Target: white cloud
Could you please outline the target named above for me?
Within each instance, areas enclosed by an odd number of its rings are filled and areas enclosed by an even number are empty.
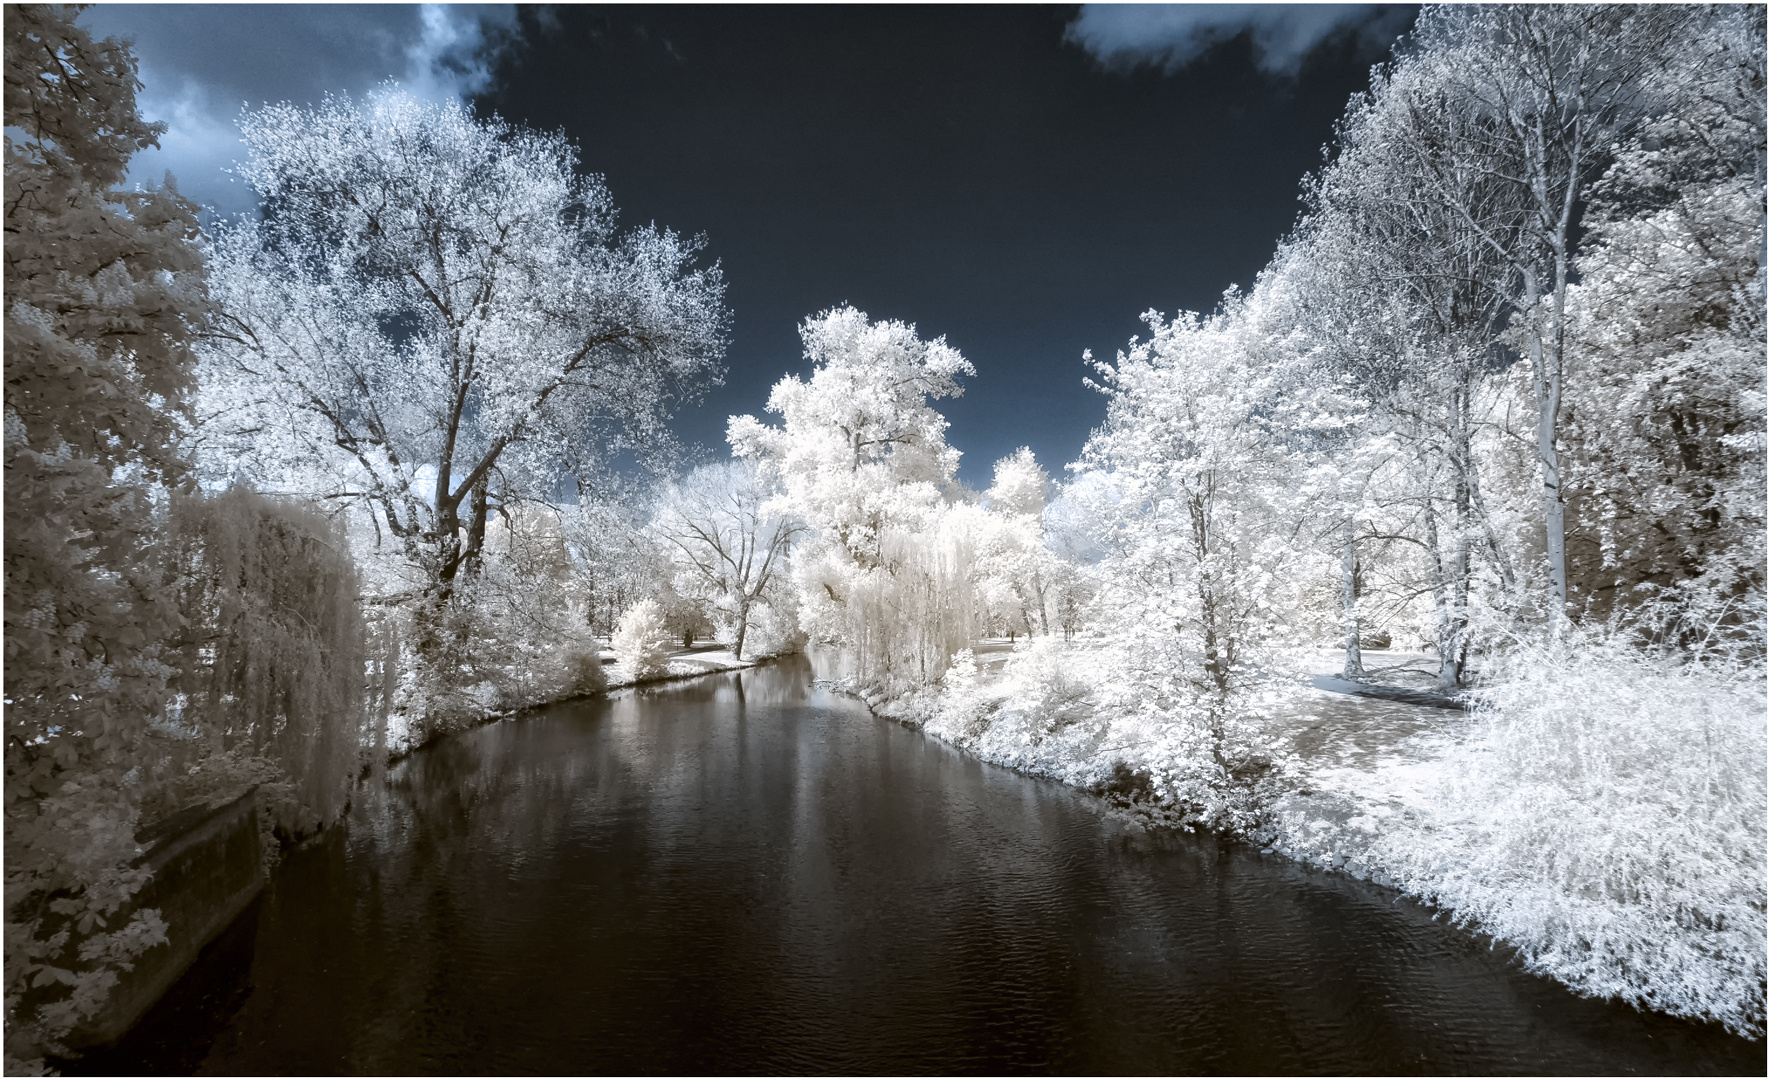
[[[228,216],[255,207],[251,192],[227,174],[240,152],[237,118],[242,107],[272,101],[318,102],[327,92],[358,95],[391,78],[417,94],[438,99],[469,96],[489,89],[495,55],[514,39],[516,19],[511,5],[201,5],[101,4],[83,11],[79,21],[96,37],[116,36],[133,39],[143,85],[137,102],[144,117],[168,124],[159,149],[143,151],[131,161],[130,178],[137,183],[158,183],[165,172],[172,171],[183,194]]]
[[[168,130],[160,136],[160,146],[138,152],[130,162],[129,177],[134,183],[159,185],[164,175],[171,172],[183,194],[228,216],[250,210],[256,201],[245,185],[227,174],[238,155],[240,134],[232,118],[239,108],[236,102],[231,109],[216,98],[211,88],[193,80],[156,77],[158,73],[143,64],[141,74],[144,89],[138,94],[138,108],[147,119],[165,122]]]
[[[1079,45],[1108,67],[1160,66],[1171,72],[1185,66],[1214,45],[1250,31],[1258,65],[1271,74],[1294,75],[1309,52],[1329,37],[1342,32],[1356,32],[1369,44],[1386,47],[1413,14],[1410,6],[1356,4],[1088,4],[1066,30],[1066,40]]]
[[[499,45],[499,35],[514,28],[514,9],[506,7],[471,8],[444,4],[425,4],[420,7],[420,34],[418,40],[405,49],[407,67],[403,81],[414,94],[441,100],[450,97],[464,97],[486,91],[491,85],[490,63]]]

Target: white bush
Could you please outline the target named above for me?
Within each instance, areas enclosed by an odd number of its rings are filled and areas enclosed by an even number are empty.
[[[1618,634],[1592,634],[1518,654],[1491,667],[1469,737],[1442,763],[1441,779],[1424,818],[1384,838],[1373,853],[1404,886],[1518,948],[1526,966],[1591,995],[1620,998],[1644,1008],[1718,1021],[1736,1031],[1761,1038],[1764,1028],[1766,961],[1766,698],[1763,666],[1715,658],[1679,661],[1649,656]]]
[[[798,623],[796,599],[790,589],[782,589],[774,599],[757,603],[752,609],[745,643],[743,660],[756,660],[801,651],[806,643],[806,638]]]
[[[623,613],[612,637],[612,645],[618,663],[626,669],[632,678],[645,679],[660,676],[667,672],[667,647],[668,635],[662,610],[655,600],[648,598],[636,602]]]
[[[1260,701],[1254,693],[1239,695],[1234,710],[1215,719],[1185,687],[1152,686],[1150,672],[1142,669],[1147,653],[1109,642],[1073,643],[1043,635],[1018,648],[996,680],[981,679],[969,649],[956,656],[924,711],[927,731],[986,760],[1077,786],[1137,796],[1146,807],[1178,822],[1242,829],[1253,821],[1255,785],[1283,763],[1249,722]]]

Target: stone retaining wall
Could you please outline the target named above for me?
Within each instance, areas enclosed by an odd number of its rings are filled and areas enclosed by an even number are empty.
[[[232,802],[216,808],[195,807],[140,832],[136,839],[148,847],[134,862],[153,871],[153,877],[135,898],[134,909],[158,908],[166,924],[168,941],[147,951],[136,962],[133,970],[122,974],[104,1010],[81,1025],[69,1044],[84,1050],[115,1044],[191,965],[203,947],[225,929],[264,887],[261,840],[253,788]]]

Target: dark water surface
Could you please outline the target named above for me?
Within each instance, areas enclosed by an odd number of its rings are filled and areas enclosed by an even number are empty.
[[[392,769],[385,787],[364,786],[345,826],[286,856],[260,903],[111,1057],[84,1064],[114,1071],[233,1073],[1438,1073],[1764,1072],[1765,1047],[1700,1026],[1577,998],[1387,892],[1209,839],[1150,833],[1105,816],[1090,797],[970,760],[851,701],[809,689],[809,667],[795,662],[611,700],[561,706],[443,741]]]

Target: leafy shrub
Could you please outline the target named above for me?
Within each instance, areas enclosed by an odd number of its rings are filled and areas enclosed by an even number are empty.
[[[1146,646],[1131,650],[1105,642],[1073,643],[1045,635],[1020,646],[993,680],[982,677],[969,649],[959,653],[928,702],[904,698],[891,712],[921,711],[928,732],[990,761],[1088,789],[1107,791],[1134,773],[1139,807],[1173,823],[1240,829],[1252,824],[1259,805],[1260,785],[1276,773],[1279,757],[1250,721],[1260,699],[1250,692],[1237,695],[1231,708],[1218,713],[1194,688],[1154,662]]]
[[[1612,630],[1578,633],[1492,660],[1468,736],[1444,762],[1428,815],[1380,840],[1373,857],[1408,889],[1454,912],[1457,919],[1516,945],[1528,969],[1555,977],[1583,993],[1619,998],[1645,1008],[1718,1021],[1735,1031],[1761,1038],[1765,1027],[1766,782],[1765,673],[1761,662],[1717,652],[1679,656],[1642,650],[1637,634]]]
[[[667,644],[668,634],[661,608],[654,600],[647,598],[632,605],[622,616],[613,636],[612,644],[617,660],[634,679],[654,678],[667,673]]]
[[[587,647],[577,647],[568,651],[566,662],[571,691],[578,695],[591,695],[603,692],[607,686],[607,677],[599,650],[593,644]]]

